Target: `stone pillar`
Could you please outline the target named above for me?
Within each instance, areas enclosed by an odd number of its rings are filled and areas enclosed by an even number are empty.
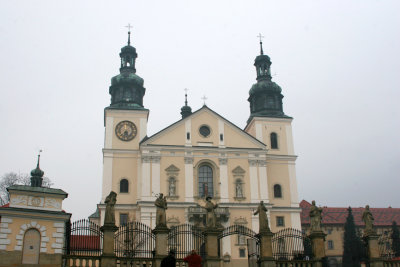
[[[155,241],[155,251],[153,267],[160,267],[162,259],[168,255],[168,245],[167,247],[168,235],[170,230],[166,227],[156,227],[153,231],[153,235],[154,233],[156,238]]]
[[[223,228],[206,228],[204,232],[205,238],[205,246],[206,258],[203,265],[205,267],[220,267],[221,261],[221,257],[219,254],[220,251],[223,251],[221,247],[219,250],[219,241],[218,237],[221,233],[223,230]]]
[[[364,239],[367,245],[367,250],[370,267],[378,267],[383,266],[383,262],[381,257],[380,257],[378,241],[379,236],[375,233],[368,233],[370,234],[364,235],[363,239]]]
[[[101,259],[101,267],[115,267],[116,265],[116,257],[114,251],[114,237],[115,233],[118,229],[119,228],[114,225],[108,225],[106,224],[100,228],[104,235],[103,240],[103,253]]]
[[[323,262],[326,258],[325,249],[325,238],[326,234],[321,230],[317,231],[312,231],[309,236],[311,240],[312,246],[313,258],[314,260],[318,260],[320,262],[315,263],[315,267],[321,267],[323,266]]]
[[[273,259],[272,245],[272,241],[273,233],[272,233],[269,228],[268,230],[261,231],[258,235],[260,240],[260,267],[275,267],[276,265],[274,257]]]

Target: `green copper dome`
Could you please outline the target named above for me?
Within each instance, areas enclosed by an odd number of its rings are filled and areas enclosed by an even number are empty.
[[[256,67],[257,79],[256,77],[257,82],[253,85],[249,91],[250,112],[251,112],[248,122],[250,122],[253,117],[289,117],[284,114],[282,104],[283,95],[281,94],[282,90],[279,85],[272,81],[271,70],[271,61],[269,56],[263,54],[262,43],[260,41],[260,55],[256,57],[254,65]]]
[[[43,178],[44,172],[40,169],[39,165],[40,161],[40,153],[38,156],[38,160],[36,168],[31,171],[31,186],[34,187],[41,187],[42,185]]]
[[[121,50],[120,56],[121,60],[120,73],[111,79],[111,85],[109,88],[109,93],[111,96],[111,101],[110,108],[125,109],[143,109],[143,98],[145,93],[145,89],[143,86],[144,80],[136,74],[136,70],[135,65],[137,56],[136,49],[130,45],[130,32],[128,32],[128,45],[124,46]]]

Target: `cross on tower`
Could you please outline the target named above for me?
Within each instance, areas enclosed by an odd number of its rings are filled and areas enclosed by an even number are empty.
[[[131,34],[130,29],[133,28],[130,24],[129,22],[128,25],[124,27],[128,28],[128,45],[130,45],[130,32]]]
[[[206,100],[208,99],[205,95],[200,99],[202,99],[204,103],[202,104],[205,105],[206,105]]]
[[[262,38],[263,38],[265,37],[261,35],[261,34],[260,32],[258,36],[257,36],[260,40],[260,54],[263,55]]]
[[[185,106],[187,106],[187,93],[188,89],[186,88],[184,89],[185,93]]]

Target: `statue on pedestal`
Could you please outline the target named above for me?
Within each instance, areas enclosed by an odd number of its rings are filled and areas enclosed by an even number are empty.
[[[362,220],[363,220],[365,224],[365,228],[364,233],[366,234],[370,233],[374,233],[373,226],[374,219],[372,214],[369,208],[369,205],[366,205],[365,209],[362,215]]]
[[[317,207],[315,203],[315,199],[314,201],[313,199],[309,214],[310,218],[310,231],[313,232],[317,232],[321,231],[321,227],[322,213],[322,208]]]
[[[117,195],[114,191],[111,191],[109,195],[107,196],[105,200],[106,208],[105,212],[104,225],[115,225],[115,214],[114,207],[116,203],[116,199]]]
[[[166,218],[166,214],[167,204],[166,197],[163,196],[163,193],[160,193],[158,197],[155,201],[156,211],[156,228],[161,227],[167,227]]]
[[[267,209],[265,206],[263,201],[261,201],[253,215],[259,215],[259,232],[268,231],[270,231],[267,214]]]
[[[209,195],[206,199],[206,204],[204,208],[205,208],[207,212],[206,219],[206,227],[211,228],[216,228],[217,226],[217,221],[216,217],[215,210],[218,206],[218,205],[213,203],[211,200],[212,199]]]

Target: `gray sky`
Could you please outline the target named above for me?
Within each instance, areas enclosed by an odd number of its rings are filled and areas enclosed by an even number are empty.
[[[143,104],[150,110],[148,134],[152,134],[180,119],[180,109],[184,101],[184,87],[189,89],[189,103],[194,111],[202,106],[201,96],[208,96],[207,105],[243,129],[249,115],[248,92],[255,79],[254,58],[259,54],[258,33],[264,34],[264,51],[271,57],[273,78],[283,89],[284,112],[294,118],[293,125],[295,149],[297,156],[297,174],[300,199],[316,200],[319,205],[340,206],[362,206],[366,204],[376,207],[399,206],[400,141],[399,104],[400,74],[400,1],[392,1],[136,1],[0,1],[0,88],[1,96],[0,115],[2,148],[0,152],[0,175],[10,171],[26,173],[35,167],[38,148],[43,149],[41,167],[58,188],[64,189],[70,194],[63,204],[66,210],[73,213],[73,220],[89,216],[100,199],[102,178],[103,110],[110,102],[108,91],[111,77],[119,73],[119,50],[126,44],[127,32],[125,25],[132,23],[132,42],[138,51],[137,74],[145,80],[146,93]]]

